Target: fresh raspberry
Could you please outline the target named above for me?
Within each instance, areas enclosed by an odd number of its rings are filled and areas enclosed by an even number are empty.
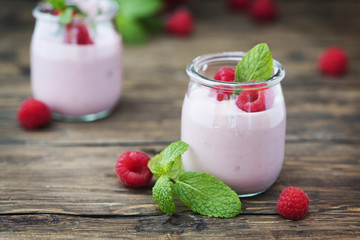
[[[303,218],[304,218],[308,211],[309,205],[309,199],[306,193],[305,193],[300,189],[292,186],[283,190],[279,197],[277,204],[277,210],[279,214],[286,218],[294,220],[299,220]]]
[[[42,102],[32,98],[28,98],[21,104],[18,110],[17,115],[18,122],[26,129],[29,130],[35,129],[45,125],[49,122],[50,122],[51,116],[51,112],[48,106],[46,105]]]
[[[248,9],[249,5],[249,0],[228,0],[228,5],[230,9],[230,10],[239,11],[244,11]]]
[[[53,10],[52,13],[54,16],[59,16],[61,12],[62,11],[57,10]]]
[[[233,82],[235,78],[235,70],[231,68],[227,67],[223,67],[217,71],[213,78],[216,80],[220,81],[229,82]],[[211,90],[210,96],[214,96],[215,95],[218,101],[227,100],[229,99],[233,92],[233,89],[230,87],[223,87],[219,88],[215,88]]]
[[[214,76],[214,79],[220,81],[229,82],[233,82],[235,78],[235,70],[232,68],[226,67],[222,67],[224,68],[219,69]]]
[[[149,169],[147,165],[150,158],[144,153],[136,151],[127,151],[120,155],[120,156],[117,160],[115,167],[116,172],[121,182],[128,186],[135,187],[141,187],[147,185],[151,181],[153,174]]]
[[[250,13],[252,17],[255,21],[262,22],[268,22],[276,19],[278,15],[278,11],[277,6],[274,1],[275,0],[256,0],[251,4],[250,9]]]
[[[171,34],[179,36],[186,36],[190,35],[193,31],[194,25],[194,20],[192,15],[190,11],[184,8],[181,8],[176,11],[171,15],[167,18],[165,25],[166,31]]]
[[[319,58],[318,63],[318,67],[321,72],[327,75],[338,76],[345,74],[347,72],[348,64],[348,59],[347,55],[344,50],[338,47],[330,47],[323,52]]]
[[[82,45],[93,44],[93,40],[92,42],[90,35],[86,26],[85,25],[81,25],[77,26],[77,28],[78,32],[77,33],[77,43],[78,45]]]
[[[93,42],[88,31],[87,26],[83,25],[76,25],[74,26],[70,24],[69,23],[66,27],[65,42],[68,43],[75,43],[79,45],[84,45],[93,44]]]
[[[255,112],[264,111],[267,109],[271,108],[272,105],[275,97],[272,89],[266,89],[262,90],[247,90],[241,91],[237,97],[236,102],[237,107],[246,112]],[[258,88],[266,86],[265,82],[264,84],[257,84],[251,87],[253,88],[254,87]],[[256,82],[253,80],[249,81],[247,82]]]

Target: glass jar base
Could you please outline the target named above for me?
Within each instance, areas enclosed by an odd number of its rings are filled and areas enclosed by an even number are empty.
[[[55,120],[71,122],[90,122],[105,118],[109,116],[112,113],[113,109],[110,109],[96,113],[89,114],[85,115],[77,116],[66,115],[53,112],[52,113],[52,118]]]
[[[239,198],[252,197],[260,194],[266,191],[267,189],[254,193],[242,194],[238,194],[238,196]]]

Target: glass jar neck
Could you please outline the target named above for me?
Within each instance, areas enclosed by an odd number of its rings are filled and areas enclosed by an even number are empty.
[[[89,16],[78,18],[73,18],[72,20],[72,24],[73,24],[96,23],[101,22],[111,21],[114,17],[116,14],[118,10],[118,6],[115,1],[105,0],[97,0],[98,4],[99,2],[98,14],[97,14],[93,16]],[[59,16],[54,16],[56,15],[51,14],[52,8],[49,4],[45,2],[40,2],[37,6],[33,11],[33,16],[38,20],[42,20],[56,23],[60,23],[60,19]]]
[[[186,71],[190,78],[190,80],[202,85],[212,88],[231,88],[235,90],[242,90],[255,89],[268,88],[273,86],[281,82],[285,75],[285,71],[282,65],[277,61],[273,59],[273,72],[272,76],[268,79],[260,81],[246,82],[227,82],[219,81],[214,79],[210,72],[214,73],[220,68],[225,66],[234,68],[235,69],[238,62],[244,57],[246,53],[242,52],[223,52],[221,53],[217,53],[202,55],[197,57],[190,62],[187,66]]]

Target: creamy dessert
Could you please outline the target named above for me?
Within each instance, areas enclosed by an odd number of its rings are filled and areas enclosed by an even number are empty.
[[[189,144],[189,150],[183,154],[182,159],[185,171],[196,171],[209,173],[225,183],[241,196],[253,196],[266,190],[275,182],[281,170],[284,158],[286,123],[286,110],[280,82],[284,76],[284,71],[277,61],[274,65],[274,76],[260,84],[254,81],[243,83],[234,82],[234,70],[230,71],[244,55],[243,53],[222,53],[220,54],[200,56],[191,63],[187,69],[190,79],[189,87],[183,102],[181,125],[181,140]],[[220,69],[214,76],[215,69]]]
[[[107,9],[98,15],[85,18],[74,17],[70,23],[61,25],[57,12],[50,12],[44,11],[39,7],[34,10],[34,15],[37,19],[31,45],[31,79],[33,96],[47,104],[56,118],[68,120],[91,121],[108,115],[115,106],[120,98],[122,90],[122,42],[111,21],[116,11],[107,5]]]
[[[278,176],[282,167],[284,156],[284,142],[286,122],[285,118],[286,114],[285,109],[284,100],[281,94],[276,94],[273,105],[269,110],[251,113],[245,112],[237,107],[233,98],[227,101],[217,101],[216,98],[209,96],[209,92],[204,89],[185,96],[182,113],[182,120],[181,140],[189,144],[189,150],[182,155],[184,169],[187,171],[197,171],[206,172],[216,177],[234,190],[240,195],[256,193],[264,191],[274,183]],[[281,91],[280,85],[276,91]]]

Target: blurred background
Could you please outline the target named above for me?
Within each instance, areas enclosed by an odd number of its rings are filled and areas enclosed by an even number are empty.
[[[352,131],[339,126],[334,122],[326,122],[329,117],[339,118],[352,124],[355,119],[359,119],[359,112],[355,105],[343,107],[359,98],[360,32],[360,1],[353,0],[274,0],[271,7],[264,4],[254,10],[252,6],[257,1],[238,1],[216,0],[192,0],[182,1],[158,0],[152,5],[131,5],[132,0],[117,0],[120,5],[119,15],[115,20],[124,37],[124,94],[119,108],[122,112],[130,102],[136,111],[146,111],[152,107],[146,105],[142,106],[135,100],[140,94],[146,98],[157,94],[159,89],[167,88],[166,96],[158,97],[153,103],[160,111],[159,116],[166,133],[158,138],[179,139],[179,129],[173,130],[174,123],[179,127],[181,106],[188,82],[185,67],[195,57],[206,53],[226,51],[247,51],[259,42],[267,42],[274,57],[284,65],[287,74],[283,83],[288,112],[289,130],[288,139],[307,138],[341,138]],[[31,96],[29,47],[35,22],[32,12],[38,1],[34,0],[1,0],[0,17],[0,80],[14,82],[13,86],[26,86],[18,89],[15,95],[10,88],[1,90],[9,97],[5,101],[13,100],[13,107],[26,97]],[[318,68],[318,57],[330,46],[337,46],[345,51],[349,61],[346,73],[335,77],[323,74]],[[177,23],[187,22],[181,31],[168,22],[179,9],[186,10],[188,14]],[[304,123],[309,115],[314,116],[319,121],[316,126],[317,132],[309,131]],[[333,97],[328,97],[333,89],[339,90]],[[325,106],[333,110],[326,113],[322,112]],[[131,16],[129,9],[136,13],[129,24]],[[123,115],[119,115],[125,121],[129,120]],[[138,14],[139,6],[144,8]],[[189,14],[191,20],[189,29]],[[170,98],[175,100],[170,104]],[[306,110],[306,116],[301,115]],[[345,99],[344,94],[350,96]],[[316,99],[310,97],[317,95]]]

